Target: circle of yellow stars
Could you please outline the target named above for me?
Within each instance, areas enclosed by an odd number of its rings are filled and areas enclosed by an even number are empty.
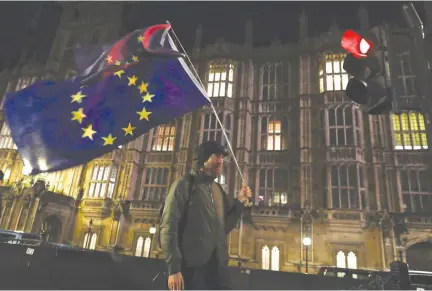
[[[127,77],[129,87],[135,87],[139,92],[142,99],[142,103],[152,102],[152,99],[155,95],[149,93],[148,88],[149,84],[142,81],[140,83],[136,75],[122,77],[126,74],[124,70],[117,70],[113,75],[125,80]],[[82,125],[86,117],[83,107],[79,107],[78,110],[71,112],[72,116],[71,121],[75,121]],[[87,126],[81,128],[83,132],[81,138],[87,138],[93,141],[94,135],[98,134],[93,128],[93,124],[88,124]],[[83,99],[87,97],[83,92],[84,86],[82,86],[79,91],[71,96],[71,103],[81,104]],[[145,120],[148,121],[152,112],[147,111],[144,103],[142,110],[136,112],[139,117],[139,121]],[[110,133],[106,136],[102,136],[103,146],[114,145],[114,143],[117,138]],[[125,136],[133,136],[135,128],[130,121],[127,127],[122,128]],[[109,64],[114,64],[118,66],[122,64],[122,62],[118,60],[114,60],[112,56],[108,55],[105,60]],[[132,62],[138,62],[139,60],[137,56],[133,55],[132,58]],[[138,42],[143,42],[144,40],[142,36],[138,36]],[[129,62],[125,60],[124,64],[129,64]]]

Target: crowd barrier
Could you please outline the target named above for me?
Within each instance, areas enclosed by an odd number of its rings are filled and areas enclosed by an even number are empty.
[[[166,290],[167,276],[164,272],[166,269],[165,264],[162,260],[154,259],[147,259],[130,256],[118,255],[108,252],[69,250],[64,250],[52,247],[39,247],[5,244],[0,244],[0,283],[1,289],[14,289],[51,290],[56,289],[129,290]],[[294,273],[266,271],[262,270],[252,270],[241,268],[231,268],[231,278],[233,290],[342,290],[353,289],[366,282],[361,280]]]

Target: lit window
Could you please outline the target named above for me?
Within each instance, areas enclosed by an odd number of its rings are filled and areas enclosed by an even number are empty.
[[[4,122],[0,132],[0,149],[17,149],[16,145],[15,144],[12,139],[10,130],[6,122]]]
[[[37,78],[35,77],[21,77],[23,78],[19,78],[16,85],[15,91],[18,91],[23,89],[36,82],[37,80]]]
[[[400,173],[400,179],[403,202],[405,207],[405,211],[409,213],[427,213],[432,211],[432,194],[430,190],[429,182],[430,178],[426,169],[412,170],[403,169]]]
[[[271,251],[271,254],[269,248],[266,244],[262,249],[262,269],[265,270],[279,271],[280,267],[280,252],[278,247],[274,246]]]
[[[135,256],[142,257],[146,257],[148,258],[150,254],[151,243],[151,239],[152,238],[148,237],[144,240],[145,239],[141,236],[140,236],[137,241]]]
[[[162,125],[154,129],[153,135],[152,146],[152,150],[155,151],[173,151],[174,149],[175,129],[175,125],[171,124],[166,124],[168,125]]]
[[[83,245],[83,249],[84,248],[92,250],[95,250],[97,242],[97,237],[98,237],[96,233],[86,233],[84,237]],[[90,237],[90,243],[89,240],[89,235]]]
[[[9,179],[10,179],[11,171],[10,167],[8,167],[4,172],[4,178],[3,176],[4,183],[8,183]]]
[[[46,182],[48,187],[48,190],[54,192],[63,190],[63,179],[64,179],[62,170],[57,172],[47,173],[40,174]]]
[[[169,168],[147,168],[145,175],[144,190],[138,199],[140,200],[151,201],[156,202],[165,200],[166,195],[169,176]]]
[[[350,269],[357,269],[357,260],[356,256],[353,252],[349,252],[347,258],[347,267]]]
[[[347,256],[343,251],[339,251],[336,256],[336,267],[345,269],[346,268],[353,269],[357,269],[357,258],[354,252],[349,252]],[[342,272],[338,272],[338,277],[344,277],[346,273]],[[354,273],[353,278],[356,278],[356,276]]]
[[[233,95],[234,70],[234,64],[212,64],[209,66],[207,92],[210,97],[227,97],[231,98]]]
[[[93,168],[92,177],[90,183],[88,197],[95,198],[113,198],[113,195],[116,182],[117,174],[117,167],[115,166],[109,167],[111,166],[94,166]]]
[[[262,117],[261,122],[261,148],[264,150],[273,151],[277,151],[284,150],[288,148],[288,118],[284,117],[282,120],[278,120],[273,117]]]
[[[346,55],[344,54],[326,54],[324,64],[320,63],[319,73],[320,93],[327,91],[340,91],[345,89],[348,83],[349,77],[343,68],[343,61]]]
[[[262,269],[265,270],[269,270],[270,268],[270,251],[267,245],[262,248]]]
[[[395,147],[396,150],[424,150],[428,149],[427,136],[424,118],[422,114],[414,112],[408,113],[403,113],[399,115],[392,115]]]
[[[336,267],[339,268],[346,268],[346,257],[344,252],[340,251],[337,253],[336,260]],[[344,277],[345,273],[339,272],[338,272],[337,276],[340,277]]]
[[[274,271],[279,271],[280,265],[280,255],[279,248],[275,246],[272,248],[271,261],[271,270]]]

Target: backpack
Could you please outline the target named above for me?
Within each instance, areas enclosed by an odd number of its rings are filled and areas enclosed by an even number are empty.
[[[181,219],[180,220],[178,230],[179,243],[181,240],[181,236],[183,232],[185,225],[188,210],[189,204],[195,191],[195,178],[196,177],[191,174],[187,174],[189,175],[185,175],[185,179],[187,179],[188,183],[188,198],[186,202],[184,212]],[[159,228],[160,230],[160,225],[165,205],[165,201],[164,201],[159,209],[158,218]],[[162,249],[161,245],[160,236],[160,231],[159,231],[157,236],[157,240],[158,246]]]

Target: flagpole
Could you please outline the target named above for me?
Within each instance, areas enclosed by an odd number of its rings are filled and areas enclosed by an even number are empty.
[[[230,152],[236,165],[238,171],[243,184],[245,184],[245,181],[242,173],[240,167],[236,158],[230,142],[225,129],[221,121],[213,104],[208,96],[207,97],[210,101],[210,106],[215,116],[225,138]],[[185,56],[189,62],[192,69],[197,79],[204,90],[206,93],[205,87],[194,66],[188,54],[182,45],[176,34],[174,30],[171,26],[171,31],[175,39],[180,46]],[[166,23],[172,25],[167,20]]]

